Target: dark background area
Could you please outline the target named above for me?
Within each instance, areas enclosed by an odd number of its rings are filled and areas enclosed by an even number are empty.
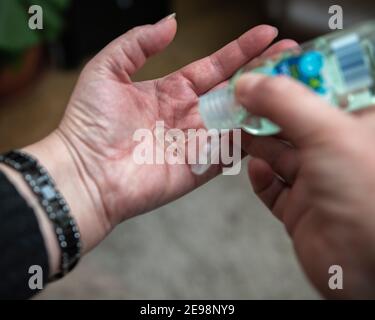
[[[62,37],[61,46],[62,59],[61,64],[66,67],[77,67],[83,57],[96,52],[102,48],[111,40],[121,35],[124,31],[136,26],[156,22],[170,12],[172,8],[171,1],[167,0],[148,1],[146,0],[111,0],[107,1],[97,0],[90,1],[73,1],[66,15],[67,16],[66,23],[67,27]]]

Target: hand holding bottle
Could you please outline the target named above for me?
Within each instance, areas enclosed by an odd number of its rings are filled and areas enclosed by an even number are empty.
[[[247,136],[243,142],[248,153],[254,157],[249,164],[249,176],[255,192],[260,199],[285,226],[293,241],[297,255],[307,275],[320,292],[326,297],[363,298],[375,297],[375,204],[375,158],[373,109],[369,109],[360,115],[351,115],[332,107],[324,100],[305,87],[286,77],[270,77],[248,74],[240,78],[236,87],[236,99],[249,110],[252,114],[269,119],[282,128],[282,141],[277,137],[261,137]],[[344,290],[331,290],[328,285],[329,269],[333,265],[340,265],[343,270]]]

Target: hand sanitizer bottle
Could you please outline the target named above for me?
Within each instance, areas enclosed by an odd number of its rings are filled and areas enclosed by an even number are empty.
[[[237,79],[246,72],[254,72],[271,76],[286,75],[296,79],[327,100],[334,106],[349,112],[375,105],[375,21],[371,21],[354,28],[343,31],[334,32],[316,39],[297,48],[284,52],[263,60],[256,59],[237,72],[226,87],[209,93],[201,97],[199,103],[199,111],[207,129],[228,129],[241,128],[252,135],[271,135],[279,132],[280,128],[266,119],[253,116],[243,107],[236,102],[234,95],[234,89]]]

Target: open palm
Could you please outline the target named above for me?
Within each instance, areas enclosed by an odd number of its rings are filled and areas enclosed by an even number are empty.
[[[69,104],[66,114],[58,131],[79,163],[83,177],[90,189],[91,196],[99,198],[105,215],[112,226],[125,219],[153,209],[178,197],[207,181],[219,172],[218,168],[212,170],[203,176],[194,176],[187,165],[137,165],[133,160],[132,154],[137,143],[133,141],[133,135],[136,130],[142,128],[154,130],[156,121],[164,121],[166,127],[184,130],[203,127],[197,109],[197,100],[199,96],[225,81],[233,72],[251,59],[261,54],[277,35],[277,30],[268,26],[260,26],[251,30],[216,53],[165,77],[155,80],[136,83],[131,81],[131,76],[144,64],[148,57],[163,50],[172,40],[176,32],[176,20],[171,17],[156,24],[135,28],[109,45],[88,64],[82,74]],[[279,50],[291,44],[284,41],[271,50]],[[155,140],[155,147],[159,152],[161,147]]]

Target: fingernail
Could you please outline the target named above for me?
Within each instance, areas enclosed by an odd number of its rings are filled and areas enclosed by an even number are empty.
[[[161,23],[168,20],[175,19],[176,17],[176,13],[171,13],[173,14],[170,14],[159,21],[158,23]]]
[[[274,35],[275,33],[274,37],[276,38],[278,36],[279,32],[278,28],[272,26],[272,27],[274,31]]]

